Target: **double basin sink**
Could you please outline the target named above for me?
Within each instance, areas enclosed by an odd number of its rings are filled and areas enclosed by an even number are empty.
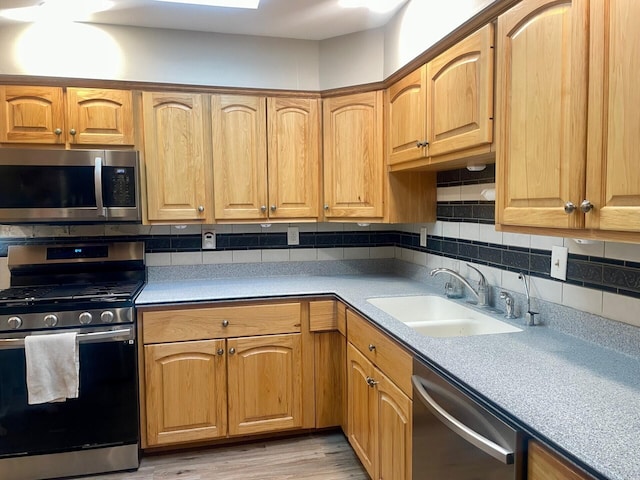
[[[522,330],[510,324],[494,318],[481,312],[445,298],[434,295],[381,297],[367,299],[367,302],[404,323],[418,333],[431,337],[452,337],[521,332]]]

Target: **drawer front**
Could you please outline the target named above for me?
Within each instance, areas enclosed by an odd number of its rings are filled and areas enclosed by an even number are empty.
[[[319,300],[309,302],[310,314],[310,331],[326,331],[337,330],[336,301],[334,300]]]
[[[147,344],[196,340],[289,333],[299,333],[301,329],[301,306],[299,302],[277,304],[265,304],[238,306],[197,308],[142,312],[142,325],[143,343]]]
[[[412,369],[412,356],[398,344],[363,318],[348,309],[346,313],[347,323],[347,338],[363,355],[373,363],[403,391],[407,396],[412,397],[411,377]]]

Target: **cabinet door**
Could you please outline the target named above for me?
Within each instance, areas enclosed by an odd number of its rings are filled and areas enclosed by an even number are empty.
[[[221,355],[220,351],[224,352],[224,340],[209,340],[205,341],[144,345],[147,436],[149,446],[211,439],[226,436],[226,374],[225,355]]]
[[[63,93],[62,89],[57,87],[19,86],[0,86],[0,105],[2,109],[0,116],[0,142],[7,143],[65,144],[65,131]]]
[[[216,220],[230,220],[263,219],[267,217],[267,158],[266,135],[266,98],[230,95],[213,95],[211,100],[212,104],[213,152],[215,209]]]
[[[381,480],[391,479],[398,480],[411,480],[412,476],[411,472],[412,464],[411,458],[412,452],[412,402],[396,385],[380,372],[376,372],[374,380],[378,382],[375,386],[377,402],[378,432],[379,436],[378,445],[378,461],[376,468],[375,480]]]
[[[268,98],[267,103],[268,133],[268,176],[269,216],[274,219],[281,218],[313,219],[318,217],[320,157],[320,107],[318,99],[302,99]]]
[[[637,79],[640,74],[640,32],[637,27],[637,20],[640,16],[640,2],[633,0],[591,1],[592,10],[590,15],[591,33],[588,164],[587,177],[587,199],[596,207],[585,215],[587,228],[606,230],[640,231],[640,151],[638,147],[638,135],[640,131],[640,116],[637,111],[640,106],[640,91],[637,87]]]
[[[570,202],[578,205],[583,195],[585,179],[586,137],[586,103],[588,52],[587,10],[589,2],[582,0],[525,0],[498,18],[498,74],[497,89],[498,101],[496,189],[498,193],[496,208],[497,223],[508,225],[540,226],[572,228],[582,227],[583,216],[565,213],[565,203]]]
[[[330,219],[349,218],[375,219],[383,216],[383,175],[384,171],[383,156],[383,124],[382,91],[325,99],[324,104],[324,165],[325,217]]]
[[[132,97],[131,91],[98,89],[67,88],[67,98],[69,141],[73,144],[130,145],[134,144]]]
[[[376,368],[352,345],[347,342],[347,436],[350,443],[371,478],[375,478],[378,447],[378,430],[379,424],[377,419],[376,404],[377,398],[374,390],[369,384],[369,379],[376,376]]]
[[[527,480],[593,480],[593,478],[582,471],[541,444],[536,441],[530,441],[528,452],[528,467]]]
[[[228,375],[229,435],[242,435],[302,427],[302,398],[303,400],[301,334],[288,334],[237,338],[227,340],[228,362]]]
[[[199,95],[180,93],[155,93],[143,92],[143,102],[148,220],[153,221],[211,221],[209,194],[210,189],[208,179],[210,175],[209,156],[205,153],[204,144],[203,111],[203,97]]]
[[[426,157],[427,153],[426,141],[427,137],[426,121],[427,117],[427,67],[424,65],[387,88],[385,102],[387,113],[385,120],[387,127],[387,164],[393,165]]]
[[[428,85],[427,90],[428,100],[427,138],[429,142],[428,150],[432,163],[438,160],[436,156],[489,144],[493,141],[493,48],[494,34],[493,25],[489,24],[428,63],[427,68]]]

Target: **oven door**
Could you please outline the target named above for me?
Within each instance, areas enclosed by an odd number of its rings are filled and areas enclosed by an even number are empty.
[[[133,326],[113,332],[94,332],[89,335],[79,335],[80,376],[79,397],[64,402],[29,405],[27,398],[24,346],[12,347],[21,344],[20,339],[0,341],[0,459],[15,456],[53,453],[138,443],[138,398],[136,345]]]

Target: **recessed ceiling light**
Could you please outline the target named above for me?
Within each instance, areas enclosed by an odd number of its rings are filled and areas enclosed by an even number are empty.
[[[91,14],[106,10],[113,6],[113,2],[106,0],[47,0],[35,6],[29,7],[0,10],[0,16],[14,20],[27,22],[44,21],[83,21],[88,19]]]
[[[216,7],[238,8],[249,9],[257,9],[259,4],[260,0],[155,0],[168,3],[176,3],[194,5],[200,5]]]
[[[344,8],[355,8],[366,7],[371,11],[377,13],[388,13],[407,1],[405,0],[339,0],[338,5]]]

